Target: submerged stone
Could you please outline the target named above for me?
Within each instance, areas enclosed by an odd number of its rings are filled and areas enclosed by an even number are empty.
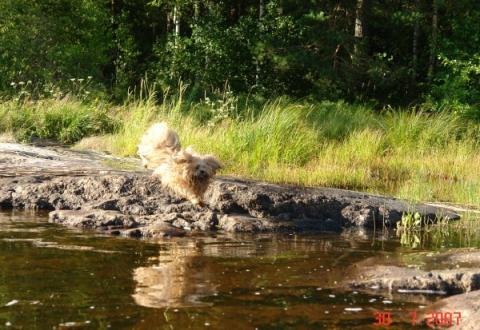
[[[138,225],[130,215],[125,215],[117,211],[101,210],[57,210],[49,213],[49,221],[79,228],[86,228],[108,230],[114,228],[132,228]]]
[[[419,323],[424,324],[431,328],[447,328],[467,330],[477,330],[480,326],[480,291],[474,291],[461,294],[446,298],[428,306],[423,310],[419,311],[417,318]]]

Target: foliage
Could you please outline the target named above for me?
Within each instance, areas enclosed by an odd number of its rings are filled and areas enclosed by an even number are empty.
[[[397,229],[406,230],[419,230],[422,224],[422,218],[420,214],[418,212],[412,213],[408,212],[410,213],[403,214],[400,222],[397,223]]]
[[[43,94],[51,89],[49,85],[58,85],[63,81],[67,87],[71,78],[87,79],[90,75],[95,81],[103,81],[102,67],[108,62],[108,50],[110,46],[110,35],[108,29],[108,14],[98,1],[90,0],[75,1],[71,0],[54,1],[50,0],[33,1],[19,0],[5,0],[0,2],[0,94],[17,94],[16,88],[20,83],[29,84],[35,87],[32,91],[36,94]]]
[[[456,5],[447,2],[445,6],[448,10],[446,14],[447,18],[451,23],[446,33],[442,37],[438,58],[440,67],[433,84],[430,100],[436,110],[450,110],[465,114],[468,117],[476,120],[480,120],[480,37],[478,25],[480,18],[480,4],[477,2],[473,3],[467,0],[462,0]],[[470,10],[464,11],[470,7]]]
[[[24,0],[5,0],[0,3],[0,94],[10,96],[18,93],[9,84],[30,81],[35,88],[29,97],[41,97],[54,86],[68,90],[68,79],[85,79],[90,76],[97,89],[111,91],[112,98],[120,102],[139,89],[141,80],[147,75],[161,90],[177,88],[179,81],[191,87],[191,97],[197,100],[216,93],[227,84],[236,98],[245,95],[307,97],[314,100],[341,100],[367,103],[377,107],[418,104],[431,111],[450,110],[475,119],[480,119],[479,101],[480,5],[476,0],[435,1],[439,13],[434,13],[432,0],[374,0],[366,2],[362,17],[355,15],[358,1],[240,0],[203,1],[193,0],[122,0],[104,1],[42,0],[31,2]],[[356,20],[362,21],[363,38],[354,38]],[[434,25],[434,14],[438,25]]]

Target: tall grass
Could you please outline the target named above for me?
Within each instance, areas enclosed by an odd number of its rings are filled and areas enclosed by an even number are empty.
[[[231,99],[228,95],[213,102],[190,103],[185,101],[182,94],[172,97],[167,96],[159,103],[151,93],[140,98],[131,99],[122,106],[106,110],[108,105],[93,107],[72,101],[47,104],[37,103],[16,108],[13,113],[8,103],[0,104],[0,115],[7,118],[7,124],[1,123],[0,130],[27,131],[20,136],[27,136],[34,125],[35,134],[70,142],[84,136],[98,135],[81,140],[76,147],[100,149],[123,156],[133,156],[141,136],[152,122],[165,120],[179,133],[183,146],[192,145],[198,151],[216,154],[226,166],[221,174],[238,176],[275,182],[315,186],[330,186],[393,195],[415,201],[441,201],[480,206],[480,171],[476,168],[480,162],[479,136],[480,126],[449,113],[431,114],[419,111],[391,110],[376,112],[367,107],[327,102],[314,104],[279,98],[259,105],[248,100]],[[17,122],[31,123],[25,127]],[[70,135],[71,130],[79,132]]]
[[[108,111],[105,106],[88,105],[74,100],[65,99],[60,101],[51,99],[34,102],[18,102],[14,101],[0,102],[0,132],[12,132],[19,141],[27,141],[32,138],[51,139],[66,143],[73,143],[87,136],[97,134],[102,134],[113,132],[119,123]]]

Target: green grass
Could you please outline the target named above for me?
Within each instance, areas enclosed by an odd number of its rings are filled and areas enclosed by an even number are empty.
[[[480,207],[480,151],[479,146],[480,126],[450,113],[431,114],[410,110],[387,110],[379,112],[363,106],[326,102],[313,104],[280,98],[261,104],[247,100],[239,100],[228,94],[214,102],[191,103],[184,101],[181,95],[175,98],[167,97],[159,105],[152,97],[128,101],[122,106],[113,107],[107,104],[87,105],[73,101],[50,101],[18,104],[10,102],[0,103],[1,131],[13,132],[23,140],[34,136],[57,139],[69,143],[81,140],[75,147],[97,149],[124,156],[135,156],[137,143],[145,130],[152,122],[164,120],[179,132],[183,146],[193,145],[195,150],[216,154],[226,166],[221,174],[258,179],[272,182],[316,186],[330,186],[392,195],[415,201],[444,201]]]
[[[48,139],[56,140],[63,143],[73,143],[87,136],[98,134],[103,134],[114,131],[119,124],[117,120],[110,114],[105,106],[87,105],[74,100],[65,99],[61,101],[55,100],[44,100],[36,102],[29,102],[21,103],[13,101],[0,102],[0,132],[12,132],[19,141],[26,142],[33,138]]]

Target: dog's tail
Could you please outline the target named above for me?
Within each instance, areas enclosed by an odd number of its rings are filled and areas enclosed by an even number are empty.
[[[164,121],[159,123],[156,123],[151,126],[142,137],[137,152],[142,160],[142,163],[145,168],[156,168],[167,159],[179,151],[181,146],[179,138],[175,131],[173,131]]]

